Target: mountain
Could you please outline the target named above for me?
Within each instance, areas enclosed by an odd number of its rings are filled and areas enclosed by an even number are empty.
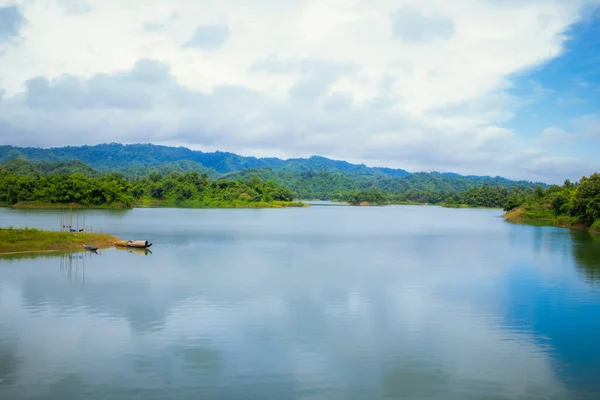
[[[455,174],[427,173],[413,173],[406,176],[395,177],[382,174],[366,175],[354,175],[345,173],[326,171],[292,171],[278,170],[271,168],[258,168],[227,174],[222,177],[247,182],[256,176],[265,181],[271,180],[295,192],[302,198],[332,199],[344,192],[363,191],[380,191],[386,193],[400,193],[410,195],[405,201],[436,202],[422,198],[422,193],[457,193],[485,186],[510,189],[519,187],[531,189],[538,185],[530,182],[514,181],[499,177],[467,177]]]
[[[5,164],[5,169],[26,174],[46,175],[52,172],[59,173],[79,172],[87,176],[95,176],[99,172],[119,172],[131,178],[142,177],[155,173],[163,175],[174,173],[196,172],[209,175],[212,179],[231,179],[249,182],[255,176],[264,181],[271,180],[293,191],[303,198],[332,199],[345,192],[360,191],[379,191],[405,194],[408,201],[432,202],[429,197],[423,197],[423,193],[456,193],[483,186],[513,188],[517,187],[532,188],[539,184],[525,181],[514,181],[500,177],[478,176],[464,176],[454,173],[424,172],[410,173],[402,169],[371,167],[317,156],[290,159],[245,157],[232,153],[195,151],[182,147],[171,147],[148,144],[125,145],[112,143],[92,146],[49,148],[22,148],[10,146],[0,146],[0,164]]]
[[[37,176],[47,176],[53,174],[68,174],[79,173],[88,177],[97,177],[101,175],[101,172],[92,168],[88,165],[79,160],[74,159],[67,161],[42,161],[30,162],[20,157],[8,160],[2,167],[6,170],[20,175]]]
[[[246,157],[227,152],[209,152],[195,151],[182,147],[171,147],[148,144],[137,144],[125,145],[114,143],[89,146],[51,148],[47,149],[37,148],[24,148],[9,146],[0,146],[0,164],[5,164],[8,160],[20,157],[29,161],[68,161],[74,159],[80,160],[94,168],[101,170],[118,170],[122,168],[144,168],[166,163],[175,163],[184,161],[197,163],[204,168],[223,174],[241,171],[246,169],[263,168],[268,167],[284,171],[296,172],[301,171],[323,171],[338,172],[355,175],[368,175],[381,174],[392,177],[408,176],[410,173],[404,170],[378,167],[368,167],[362,164],[354,164],[344,161],[332,160],[324,157],[314,156],[307,158],[295,158],[284,160],[277,158],[266,158]]]

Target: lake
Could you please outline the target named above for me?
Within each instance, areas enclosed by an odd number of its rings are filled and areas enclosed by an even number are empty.
[[[316,206],[303,209],[275,209],[253,210],[137,209],[126,211],[87,211],[85,223],[123,239],[143,239],[154,243],[149,253],[111,249],[92,253],[0,258],[0,399],[559,399],[600,399],[600,240],[580,231],[506,223],[500,210],[445,209],[437,207],[399,206],[380,207]],[[0,226],[59,229],[61,215],[58,211],[0,209]]]

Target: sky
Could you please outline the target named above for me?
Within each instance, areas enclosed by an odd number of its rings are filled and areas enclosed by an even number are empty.
[[[292,1],[256,0],[0,0],[0,144],[40,147],[105,143],[150,143],[179,146],[206,151],[223,150],[251,156],[302,157],[318,155],[378,166],[402,168],[412,171],[441,171],[558,183],[600,171],[600,27],[600,0],[296,0]]]

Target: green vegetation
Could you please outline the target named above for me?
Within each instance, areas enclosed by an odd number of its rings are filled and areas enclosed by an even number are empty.
[[[428,203],[432,204],[451,203],[456,204],[463,199],[451,195],[461,193],[473,188],[481,188],[487,186],[491,188],[519,189],[513,195],[518,196],[520,192],[532,192],[536,185],[528,182],[517,182],[497,177],[466,177],[454,174],[428,173],[415,173],[405,176],[393,177],[382,174],[359,175],[328,171],[312,171],[296,172],[276,170],[271,168],[262,168],[225,175],[229,179],[239,179],[245,181],[257,176],[264,180],[270,180],[274,181],[298,194],[299,198],[329,200],[337,200],[359,192],[380,192],[386,195],[386,202],[397,204],[414,203]],[[474,191],[464,200],[465,204],[484,205],[484,201],[476,201],[475,197],[480,197]],[[495,206],[503,207],[508,195],[503,192],[496,196],[498,200],[493,202]]]
[[[517,182],[498,177],[463,176],[451,173],[410,173],[404,170],[374,167],[317,157],[290,159],[244,157],[231,153],[218,152],[208,153],[187,149],[146,144],[124,145],[113,143],[93,146],[69,147],[47,149],[0,146],[0,162],[5,162],[5,169],[16,174],[39,178],[77,173],[85,177],[100,179],[108,172],[120,177],[132,185],[131,193],[126,187],[121,193],[133,196],[109,201],[87,199],[86,205],[97,207],[103,205],[128,207],[132,204],[201,207],[252,207],[277,206],[276,201],[289,201],[286,196],[277,195],[275,186],[291,191],[296,198],[347,201],[353,204],[368,203],[376,205],[385,204],[442,204],[446,206],[502,207],[511,199],[518,202],[530,195],[537,184],[522,181]],[[28,196],[18,200],[20,206],[32,207],[32,203],[66,203],[74,201],[83,204],[83,200],[61,193],[62,200],[42,200]],[[254,184],[258,178],[267,185],[266,192]],[[12,197],[4,201],[15,202]],[[157,175],[161,182],[156,182]],[[188,175],[195,172],[199,175]]]
[[[247,170],[237,173],[212,176],[207,172],[201,173],[187,171],[196,164],[192,162],[173,162],[136,170],[131,167],[128,175],[112,172],[102,173],[76,160],[66,161],[43,161],[31,162],[21,159],[12,159],[0,168],[0,202],[17,208],[65,208],[73,205],[90,208],[129,208],[135,205],[149,206],[202,207],[241,207],[248,208],[298,206],[303,204],[293,202],[293,198],[313,198],[343,201],[353,204],[373,205],[394,204],[440,204],[450,207],[503,207],[509,202],[520,203],[534,192],[534,184],[522,184],[501,178],[463,177],[455,174],[417,173],[406,176],[392,177],[381,174],[351,175],[338,172],[322,171],[306,171],[302,172],[276,171],[270,168]]]
[[[123,168],[130,167],[135,170],[166,163],[175,163],[183,161],[191,162],[205,170],[195,170],[201,173],[206,172],[210,175],[209,170],[222,174],[251,169],[269,167],[289,171],[324,170],[354,174],[371,174],[380,173],[390,176],[406,176],[408,172],[400,169],[378,168],[371,168],[361,165],[314,156],[307,159],[295,159],[283,160],[276,158],[266,158],[246,157],[231,153],[217,151],[212,153],[191,150],[183,147],[171,147],[148,144],[137,144],[125,145],[114,143],[91,146],[53,148],[49,149],[31,148],[22,148],[10,146],[0,146],[0,163],[5,163],[9,160],[16,158],[21,158],[31,161],[68,161],[74,159],[80,160],[94,168],[104,171],[117,171]]]
[[[248,207],[252,208],[267,207],[304,206],[304,203],[293,203],[294,193],[272,181],[264,182],[258,177],[247,182],[232,180],[213,180],[206,174],[201,175],[196,172],[180,173],[172,173],[165,176],[155,172],[144,178],[130,179],[121,174],[111,173],[101,174],[97,177],[89,177],[78,172],[70,174],[39,174],[39,163],[32,165],[26,161],[20,160],[18,171],[26,173],[11,172],[5,168],[0,168],[0,203],[21,208],[68,207],[70,204],[90,208],[130,208],[136,204],[187,207]]]
[[[564,227],[587,228],[594,233],[600,233],[600,174],[595,173],[588,177],[583,177],[579,182],[573,183],[566,179],[563,186],[552,185],[546,189],[536,189],[532,196],[521,202],[512,202],[506,206],[507,213],[505,218],[510,221],[518,222],[535,220],[550,223],[556,226]]]
[[[385,191],[406,192],[406,184],[415,190],[440,191],[444,192],[459,191],[488,184],[493,187],[536,186],[528,182],[516,182],[498,177],[461,176],[453,173],[418,173],[412,174],[404,170],[378,167],[372,167],[315,156],[307,158],[288,159],[247,157],[225,152],[210,153],[192,150],[182,147],[170,147],[147,144],[139,144],[125,145],[112,143],[91,146],[52,148],[48,149],[0,146],[0,164],[4,164],[13,159],[20,158],[32,162],[69,162],[79,160],[97,170],[107,172],[118,172],[132,178],[149,175],[152,171],[165,175],[175,172],[193,172],[206,173],[213,178],[237,179],[237,176],[222,176],[227,174],[258,175],[265,181],[273,180],[294,191],[301,197],[326,199],[323,194],[354,190],[368,189],[375,181],[378,187]],[[302,190],[302,186],[296,187],[293,181],[304,180],[311,178],[311,183]],[[323,187],[319,180],[324,183],[333,181],[338,183],[336,187]],[[411,178],[407,181],[398,181],[388,178],[404,178]],[[317,176],[321,172],[329,172],[329,176]],[[327,193],[319,193],[320,187],[327,190]],[[309,195],[312,185],[316,193]],[[311,173],[316,175],[313,180]]]
[[[42,176],[35,174],[23,175],[0,168],[0,202],[7,205],[26,204],[31,208],[35,205],[46,204],[56,205],[73,203],[90,208],[98,207],[127,208],[133,206],[135,199],[131,194],[133,185],[121,175],[110,173],[94,178],[85,176],[80,173],[66,174],[53,174],[46,176]]]
[[[92,245],[101,248],[107,248],[112,246],[117,239],[107,234],[77,233],[43,231],[29,228],[19,229],[8,228],[6,229],[0,229],[0,255],[9,254],[31,252],[62,251],[83,250],[83,244]]]
[[[381,192],[377,190],[369,191],[361,191],[354,192],[348,192],[341,194],[339,200],[347,202],[352,205],[382,205],[390,202],[385,195]]]
[[[436,190],[408,190],[404,192],[387,192],[377,188],[369,190],[362,190],[346,192],[341,193],[336,199],[353,204],[367,203],[375,205],[390,204],[435,204],[450,208],[472,208],[476,207],[499,208],[504,208],[509,201],[521,201],[531,196],[534,190],[530,188],[519,186],[508,189],[504,187],[494,187],[487,185],[480,187],[472,187],[463,191],[454,191],[447,192]]]
[[[272,181],[264,182],[258,177],[247,182],[232,180],[213,180],[206,174],[200,175],[196,172],[190,172],[183,174],[172,174],[165,177],[158,174],[152,174],[148,177],[135,180],[131,194],[142,204],[155,204],[168,206],[191,207],[223,207],[246,208],[297,206],[303,206],[303,203],[293,203],[294,193]]]
[[[193,161],[173,161],[145,167],[122,167],[128,174],[98,171],[77,160],[63,161],[38,161],[32,162],[19,158],[9,160],[0,170],[0,203],[22,208],[68,207],[72,204],[90,208],[129,208],[135,205],[150,206],[207,207],[276,207],[301,205],[292,202],[292,198],[302,198],[346,201],[352,204],[442,204],[446,206],[503,207],[508,200],[520,201],[533,193],[534,183],[516,182],[497,177],[465,177],[455,174],[417,173],[395,177],[356,167],[353,174],[324,170],[289,171],[270,168],[249,169],[234,173],[220,174]],[[313,157],[309,161],[325,167],[331,160]],[[193,169],[205,170],[201,174]],[[291,163],[284,168],[291,168]]]

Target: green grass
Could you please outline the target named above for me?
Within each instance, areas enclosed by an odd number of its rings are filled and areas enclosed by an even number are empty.
[[[93,245],[102,248],[111,247],[116,239],[108,234],[80,233],[45,231],[30,228],[16,229],[10,227],[0,229],[0,254],[27,252],[62,251],[83,250],[83,244]]]
[[[597,219],[590,227],[590,231],[593,233],[600,234],[600,219]]]
[[[577,217],[562,215],[556,215],[551,209],[549,204],[537,202],[539,203],[528,203],[506,213],[504,218],[508,221],[518,223],[530,223],[535,222],[535,225],[543,225],[579,229],[583,230],[588,229],[591,233],[600,234],[600,220],[596,220],[592,225],[582,223]]]

